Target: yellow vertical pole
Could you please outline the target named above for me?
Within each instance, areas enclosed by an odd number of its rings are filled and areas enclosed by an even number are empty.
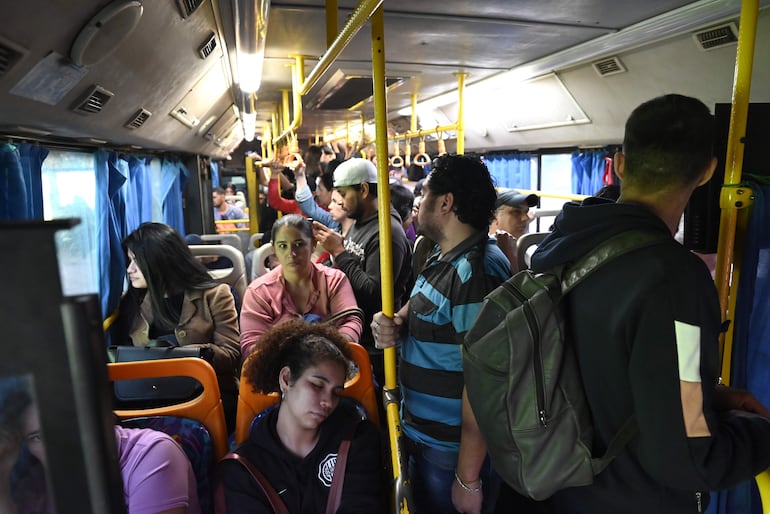
[[[326,37],[327,49],[331,47],[337,36],[339,31],[338,24],[338,0],[326,0]]]
[[[259,231],[259,181],[256,173],[262,173],[261,165],[255,168],[253,157],[248,154],[245,158],[245,166],[247,186],[249,211],[249,232],[251,236]]]
[[[744,147],[742,140],[745,136],[748,110],[759,4],[759,0],[743,0],[741,12],[734,78],[731,113],[725,163],[725,184],[732,187],[723,187],[720,197],[721,213],[717,260],[715,271],[715,280],[720,302],[723,320],[727,319],[730,281],[737,286],[736,276],[739,271],[739,263],[733,264],[738,208],[730,199],[735,190],[734,185],[741,181]],[[729,384],[732,347],[732,338],[724,338],[721,342],[722,368],[722,380]],[[729,316],[734,317],[735,313],[730,311]]]
[[[456,154],[464,154],[464,92],[465,80],[468,74],[466,73],[457,73],[458,87],[458,110],[456,123],[457,127],[457,140],[456,147],[457,145]]]
[[[281,120],[282,122],[281,131],[285,131],[290,125],[290,119],[289,96],[290,90],[286,89],[281,89],[282,97],[281,112],[282,116]],[[292,70],[293,76],[296,72],[294,66]]]
[[[270,151],[271,159],[275,154],[276,149],[272,139],[272,135],[281,132],[280,127],[278,127],[278,117],[277,112],[273,112],[271,117],[272,125],[272,129],[271,138],[269,142],[270,147]]]
[[[391,235],[390,199],[388,165],[387,112],[385,74],[384,11],[381,4],[371,16],[373,81],[375,125],[375,147],[377,160],[378,182],[378,198],[382,310],[385,316],[394,317],[394,292]],[[404,478],[402,474],[405,464],[400,445],[401,429],[399,415],[399,405],[392,393],[397,392],[396,363],[396,349],[392,347],[385,350],[385,384],[384,391],[393,473],[395,481],[395,509],[400,512],[408,512],[408,505],[406,499]]]
[[[417,132],[417,114],[416,110],[417,100],[417,95],[412,93],[411,98],[411,107],[410,130],[412,132]]]
[[[721,214],[715,279],[723,321],[729,317],[735,318],[736,300],[741,262],[734,257],[741,255],[742,249],[736,252],[736,233],[740,208],[735,200],[736,185],[741,181],[746,130],[759,8],[759,0],[742,0],[734,78],[731,113],[725,162],[725,178],[720,197]],[[722,382],[729,384],[730,380],[733,343],[732,322],[731,327],[720,342],[722,361]],[[764,513],[770,512],[770,469],[758,474],[756,479]],[[745,232],[748,216],[742,212],[741,219],[741,229]],[[744,190],[744,194],[750,195],[750,191]]]

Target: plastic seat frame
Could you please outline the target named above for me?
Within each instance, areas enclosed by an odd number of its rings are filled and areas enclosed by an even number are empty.
[[[196,420],[203,424],[210,433],[214,449],[215,458],[219,461],[227,452],[227,440],[228,436],[225,420],[224,409],[215,371],[211,365],[203,359],[191,358],[173,358],[175,359],[152,360],[138,362],[112,363],[107,364],[109,379],[115,381],[131,379],[176,376],[192,377],[202,384],[203,392],[198,396],[188,401],[168,406],[136,409],[118,409],[113,412],[121,420],[135,417],[158,416],[178,416]]]
[[[233,263],[233,267],[219,270],[209,270],[209,273],[217,282],[226,284],[234,288],[238,296],[237,305],[239,310],[249,282],[246,272],[244,257],[242,253],[233,247],[225,244],[215,245],[203,244],[205,245],[189,245],[190,252],[197,257],[211,256],[226,257]]]

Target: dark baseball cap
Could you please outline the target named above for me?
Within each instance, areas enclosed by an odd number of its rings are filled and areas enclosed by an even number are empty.
[[[496,209],[504,205],[511,206],[526,205],[529,207],[533,207],[537,205],[539,200],[538,196],[534,194],[525,195],[513,189],[500,189],[497,193],[497,199],[495,203],[495,209]]]

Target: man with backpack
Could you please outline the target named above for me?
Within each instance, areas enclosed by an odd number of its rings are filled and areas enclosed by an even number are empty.
[[[593,455],[601,455],[628,420],[636,422],[636,433],[604,470],[595,476],[591,485],[563,489],[552,496],[552,511],[561,514],[659,513],[670,514],[704,512],[708,503],[708,493],[750,478],[770,465],[770,414],[752,395],[718,385],[719,371],[718,338],[723,329],[718,298],[709,272],[700,260],[672,238],[692,191],[709,180],[717,164],[712,152],[714,120],[707,107],[698,100],[680,95],[667,95],[645,102],[634,110],[626,124],[623,152],[615,155],[616,172],[621,179],[621,195],[617,203],[594,198],[579,203],[568,203],[556,220],[552,234],[544,240],[531,260],[533,271],[545,272],[561,265],[571,265],[599,245],[624,232],[665,234],[664,241],[635,249],[601,265],[565,296],[566,340],[575,350],[593,428]]]
[[[485,296],[510,276],[509,262],[487,233],[497,196],[488,170],[478,156],[446,155],[437,159],[423,187],[419,232],[437,243],[417,279],[408,303],[391,319],[378,312],[373,318],[372,329],[378,349],[393,346],[398,338],[402,340],[400,370],[402,401],[403,432],[406,437],[414,506],[410,505],[410,512],[429,514],[463,512],[471,513],[490,512],[495,500],[494,480],[487,480],[489,466],[483,466],[487,451],[464,394],[463,366],[461,348],[465,333],[473,321]]]

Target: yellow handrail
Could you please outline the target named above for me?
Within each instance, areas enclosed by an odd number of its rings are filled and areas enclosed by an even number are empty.
[[[346,23],[333,42],[307,77],[303,80],[304,70],[296,69],[292,77],[294,100],[294,120],[289,127],[284,127],[284,131],[272,141],[275,146],[291,133],[296,132],[301,124],[302,109],[301,102],[301,97],[308,93],[321,77],[328,69],[378,7],[382,4],[383,0],[362,0],[348,18]],[[300,57],[296,57],[298,68]]]
[[[383,315],[394,317],[394,294],[392,245],[387,243],[391,241],[390,193],[389,184],[386,93],[385,72],[384,19],[383,8],[379,7],[371,17],[373,82],[376,141],[375,143],[378,181],[378,212],[382,306]],[[401,429],[396,391],[398,387],[396,375],[396,349],[392,347],[384,350],[385,382],[383,391],[391,452],[391,459],[394,482],[395,508],[398,512],[409,512],[407,485],[405,478],[406,461],[401,444]]]
[[[741,269],[741,260],[735,257],[742,257],[744,237],[736,238],[738,225],[744,235],[748,220],[747,207],[752,196],[750,189],[734,187],[741,181],[744,149],[743,139],[746,131],[759,6],[759,0],[742,0],[734,77],[731,113],[725,162],[725,179],[720,195],[720,205],[721,211],[715,281],[719,297],[722,319],[735,318],[738,285]],[[722,359],[722,379],[727,385],[730,381],[733,343],[733,322],[720,341]],[[755,476],[764,512],[770,512],[770,469]],[[742,192],[740,201],[735,200],[739,188]]]
[[[742,139],[745,135],[747,120],[759,4],[759,0],[743,0],[741,12],[732,100],[732,105],[725,163],[725,183],[728,187],[723,187],[720,197],[721,213],[717,260],[715,271],[715,281],[719,297],[723,320],[727,319],[730,282],[737,286],[734,274],[739,271],[740,263],[734,263],[734,249],[738,211],[734,202],[728,200],[735,190],[732,186],[741,182],[744,148]],[[722,358],[722,380],[729,384],[732,347],[732,338],[723,337],[720,346]],[[734,311],[729,314],[734,316]]]

